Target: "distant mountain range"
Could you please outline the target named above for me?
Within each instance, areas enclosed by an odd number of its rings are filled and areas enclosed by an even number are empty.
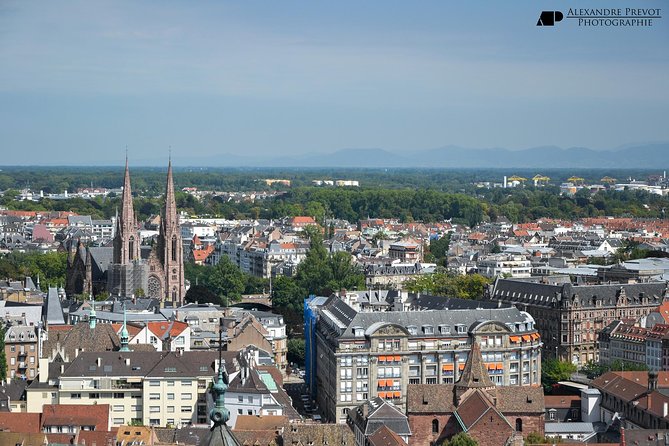
[[[354,168],[487,168],[669,168],[669,142],[631,145],[609,150],[593,150],[588,148],[574,147],[565,149],[553,146],[536,147],[522,150],[511,150],[503,148],[474,149],[452,146],[423,150],[391,151],[379,148],[363,149],[345,149],[330,153],[297,155],[281,157],[253,157],[236,154],[226,154],[204,157],[173,157],[174,164],[178,166],[241,167],[279,167],[318,168],[331,167]],[[166,160],[148,159],[136,159],[132,163],[137,166],[163,165]]]

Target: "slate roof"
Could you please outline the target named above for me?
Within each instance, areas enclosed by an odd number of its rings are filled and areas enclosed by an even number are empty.
[[[65,321],[63,312],[57,288],[53,287],[49,287],[46,300],[46,304],[44,307],[44,317],[48,325],[64,325]]]
[[[434,327],[434,333],[438,332],[438,325],[446,325],[452,327],[459,324],[463,324],[468,328],[481,321],[492,320],[503,323],[525,323],[528,316],[516,308],[511,306],[504,308],[488,308],[478,307],[473,309],[461,310],[457,309],[441,310],[410,311],[376,312],[357,312],[338,297],[332,295],[321,309],[321,315],[336,318],[335,322],[344,330],[339,339],[354,339],[354,327],[360,327],[368,329],[375,324],[391,323],[404,327],[414,326],[418,327],[429,326]],[[422,334],[420,330],[412,337],[434,337],[434,334]]]
[[[364,432],[365,436],[373,435],[380,427],[385,425],[398,434],[408,436],[412,434],[409,426],[407,417],[392,404],[378,397],[376,397],[363,403],[351,411],[349,416],[352,423],[358,426]],[[364,416],[364,410],[365,406],[367,411],[367,417]]]
[[[168,377],[173,376],[178,377],[213,376],[215,362],[218,358],[218,352],[212,351],[191,351],[180,354],[173,352],[86,352],[79,355],[63,373],[61,377],[105,376]],[[228,373],[232,375],[237,369],[238,363],[237,359],[238,351],[223,351],[223,357]],[[101,366],[96,365],[99,357]]]
[[[494,282],[489,298],[545,306],[552,306],[553,299],[570,299],[577,295],[580,299],[581,306],[585,308],[595,307],[595,301],[601,301],[603,307],[614,307],[622,289],[631,303],[637,302],[641,293],[650,299],[650,302],[662,303],[663,299],[667,292],[667,282],[657,282],[626,284],[617,283],[596,285],[575,285],[571,283],[566,283],[559,285],[544,284],[526,280],[503,279],[499,278]]]

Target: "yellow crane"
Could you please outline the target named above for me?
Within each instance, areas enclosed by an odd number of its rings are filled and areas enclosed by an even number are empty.
[[[550,177],[545,176],[538,174],[532,178],[532,179],[536,187],[538,185],[548,183],[546,182],[550,181]]]
[[[617,181],[617,179],[607,176],[603,177],[605,178],[600,179],[601,182],[611,184],[615,184]]]
[[[582,183],[585,181],[584,178],[573,176],[567,179],[569,180],[566,181],[576,184]]]
[[[524,183],[528,179],[515,175],[509,178],[508,179],[509,182],[517,182]]]

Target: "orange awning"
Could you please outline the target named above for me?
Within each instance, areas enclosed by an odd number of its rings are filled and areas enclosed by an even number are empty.
[[[383,379],[379,380],[378,381],[378,385],[379,387],[383,387],[385,386],[385,382],[387,382]]]
[[[539,339],[540,337],[541,336],[537,333],[533,333],[532,335],[533,339]]]
[[[520,342],[521,338],[518,336],[510,336],[511,343],[512,342],[516,343]]]
[[[399,356],[394,356],[394,360],[395,362],[399,362],[401,361],[401,357]]]
[[[378,392],[378,396],[381,398],[385,398],[386,394],[386,392]]]
[[[489,363],[487,364],[486,365],[489,370],[491,369],[494,370],[496,367],[497,366],[493,363]]]
[[[380,356],[379,359],[380,362],[386,362],[386,356]]]
[[[465,366],[465,364],[459,364],[459,370],[463,370]]]
[[[528,335],[522,335],[522,339],[525,341],[531,341],[531,337]]]
[[[396,398],[400,398],[401,396],[401,392],[397,391],[396,390],[393,394],[394,397]]]
[[[496,365],[496,369],[499,370],[503,370],[504,366],[504,364],[502,363],[497,363]]]
[[[387,381],[386,379],[386,386],[389,387],[393,386],[393,381],[392,379],[388,379]]]
[[[453,371],[454,369],[454,365],[452,364],[445,364],[442,366],[442,370],[447,371]]]

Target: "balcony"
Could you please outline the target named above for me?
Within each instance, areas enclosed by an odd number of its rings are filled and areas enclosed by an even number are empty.
[[[19,362],[18,363],[18,368],[21,369],[26,369],[27,367],[27,366],[26,362],[22,361],[21,361]]]

